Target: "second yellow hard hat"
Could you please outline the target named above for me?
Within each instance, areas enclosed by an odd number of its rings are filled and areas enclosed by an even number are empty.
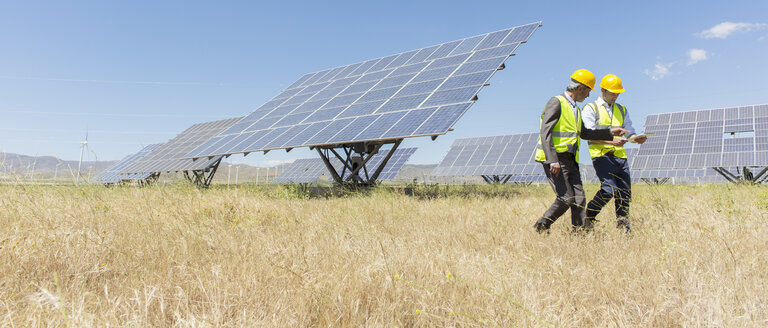
[[[585,69],[579,69],[574,72],[571,76],[571,80],[572,79],[583,84],[587,86],[594,91],[594,87],[596,82],[596,78],[593,73]]]
[[[617,76],[613,74],[608,74],[601,80],[600,87],[609,91],[613,93],[621,93],[626,92],[622,85],[621,79]]]

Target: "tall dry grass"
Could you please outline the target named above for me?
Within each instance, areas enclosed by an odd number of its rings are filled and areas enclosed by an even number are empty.
[[[595,233],[584,236],[570,233],[568,216],[557,222],[548,236],[535,233],[531,225],[554,198],[548,187],[455,188],[449,192],[419,191],[415,197],[382,190],[344,197],[306,198],[301,191],[277,187],[216,188],[202,191],[181,185],[141,188],[16,186],[0,186],[0,325],[16,327],[69,326],[225,326],[327,326],[342,327],[417,326],[652,327],[687,326],[760,327],[768,324],[768,191],[760,186],[635,186],[632,213],[634,234],[626,237],[614,228],[611,205],[602,213]]]

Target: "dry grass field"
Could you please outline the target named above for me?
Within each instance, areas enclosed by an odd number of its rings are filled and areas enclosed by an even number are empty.
[[[307,197],[300,189],[281,187],[216,187],[205,191],[182,185],[124,188],[0,185],[0,327],[119,326],[238,327],[242,326],[405,327],[440,326],[473,327],[768,327],[768,190],[761,186],[634,186],[633,234],[627,237],[615,229],[610,208],[600,215],[596,231],[587,235],[570,233],[568,216],[555,223],[550,234],[538,235],[531,226],[554,198],[548,186],[455,187],[448,190],[421,186],[411,195],[385,190],[335,197]],[[597,190],[594,185],[587,187],[588,198]]]

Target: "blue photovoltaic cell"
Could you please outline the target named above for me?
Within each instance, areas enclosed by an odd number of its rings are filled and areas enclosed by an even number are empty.
[[[715,167],[733,168],[747,166],[768,166],[768,161],[761,161],[757,154],[761,151],[759,145],[764,143],[760,136],[761,127],[759,123],[762,118],[768,119],[768,105],[747,106],[647,115],[645,123],[645,133],[655,133],[644,144],[640,145],[635,160],[631,162],[631,169],[648,178],[680,178],[679,174]],[[652,173],[639,173],[641,171],[647,171]]]
[[[404,116],[406,112],[400,111],[402,112],[397,112],[384,114],[377,119],[370,127],[359,134],[355,139],[362,140],[368,140],[366,139],[374,140],[378,139],[388,130]]]
[[[346,118],[348,119],[343,119],[331,121],[326,128],[323,129],[314,136],[305,142],[305,144],[325,144],[334,134],[343,129],[351,123],[355,118]]]
[[[193,125],[166,143],[157,148],[139,160],[124,169],[122,173],[147,173],[198,170],[204,170],[215,164],[219,158],[202,158],[197,160],[185,159],[184,155],[189,154],[193,149],[204,146],[208,140],[240,121],[242,117],[234,118],[202,123]]]
[[[149,177],[152,173],[125,174],[121,174],[125,168],[139,160],[162,145],[162,143],[158,143],[156,144],[152,144],[145,147],[135,154],[128,156],[98,175],[92,180],[96,183],[104,184],[117,183],[127,180],[136,180],[145,179]]]
[[[386,138],[395,139],[420,136],[445,134],[476,99],[476,95],[489,79],[515,51],[520,43],[524,43],[541,24],[537,22],[529,24],[354,64],[307,74],[218,136],[216,140],[226,140],[218,147],[207,141],[187,153],[188,157],[206,157],[275,149],[351,143],[386,133]],[[329,127],[338,120],[355,119],[351,124],[345,124],[337,129],[326,128],[307,138],[291,138],[272,132],[277,128],[287,128],[319,122],[327,122]],[[227,143],[243,139],[235,136],[258,131],[271,131],[260,140],[253,142],[240,142],[233,146]],[[395,129],[391,126],[377,126],[385,124],[399,124],[399,120],[392,120],[389,113],[421,120]],[[439,107],[430,115],[408,115],[412,110],[424,113],[423,109]]]
[[[416,107],[424,101],[429,95],[427,94],[421,94],[419,95],[408,96],[404,97],[392,98],[388,101],[375,112],[380,113],[396,111]],[[401,113],[405,113],[402,110]]]
[[[293,144],[299,144],[304,142],[316,134],[324,128],[328,126],[330,122],[327,121],[325,122],[314,123],[305,129],[300,133],[294,136],[288,143]]]
[[[385,134],[380,137],[383,139],[388,139],[407,134],[412,135],[416,129],[432,115],[437,108],[433,107],[410,111],[398,122],[389,130]]]
[[[354,140],[356,136],[366,129],[363,128],[368,127],[372,122],[378,119],[379,115],[375,116],[363,116],[355,118],[349,125],[329,139],[327,142],[330,143],[334,143],[343,142],[347,140]]]
[[[412,135],[434,135],[438,131],[447,131],[472,104],[471,102],[462,104],[443,106],[439,107]]]
[[[271,183],[277,184],[288,183],[312,183],[317,181],[317,179],[324,175],[329,176],[328,170],[322,159],[316,158],[311,159],[299,159],[290,164],[285,166],[282,173],[275,178]],[[376,180],[392,180],[411,156],[415,152],[416,148],[400,148],[395,151]],[[372,175],[386,156],[390,149],[383,149],[373,155],[366,165],[368,176]],[[336,158],[331,158],[330,162],[337,170],[337,174],[344,174],[343,178],[348,177],[349,171],[342,168],[342,163]],[[365,178],[366,171],[360,170],[359,175]]]

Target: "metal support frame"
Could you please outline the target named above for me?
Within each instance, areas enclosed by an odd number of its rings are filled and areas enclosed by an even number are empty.
[[[138,182],[139,186],[149,186],[154,183],[158,180],[160,176],[160,172],[155,172],[150,174],[150,176],[144,179],[139,179]]]
[[[395,140],[336,145],[315,147],[322,160],[332,177],[335,183],[341,185],[354,185],[363,186],[374,185],[379,176],[403,139],[395,139]],[[394,144],[380,164],[375,169],[371,175],[366,165],[382,146],[388,143]],[[337,158],[342,164],[340,168],[335,168],[331,162],[331,154]],[[342,155],[336,150],[338,149],[342,150]]]
[[[481,175],[485,182],[489,184],[506,184],[512,176],[513,175]]]
[[[669,181],[671,179],[668,177],[664,177],[666,178],[641,178],[644,182],[650,185],[662,185]]]
[[[727,180],[732,183],[737,184],[741,183],[750,184],[759,184],[765,182],[768,177],[768,167],[763,168],[758,174],[754,174],[747,166],[740,168],[736,167],[736,173],[731,172],[727,169],[723,167],[714,167],[713,169]]]
[[[183,171],[183,175],[188,181],[196,186],[201,188],[205,188],[209,187],[216,172],[223,158],[221,157],[211,166],[207,169],[201,170],[193,170]]]

